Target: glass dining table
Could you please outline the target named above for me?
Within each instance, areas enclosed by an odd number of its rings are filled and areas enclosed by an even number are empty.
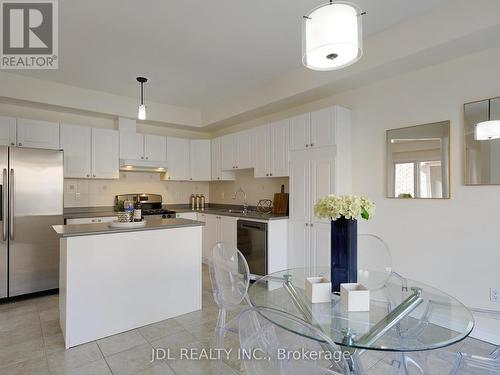
[[[375,271],[358,272],[358,282],[370,289],[370,311],[356,312],[348,311],[341,301],[340,295],[332,293],[330,303],[311,303],[305,295],[305,280],[309,277],[323,277],[330,280],[330,268],[314,267],[289,269],[267,275],[254,282],[249,289],[250,302],[255,306],[273,308],[293,315],[317,327],[336,344],[345,349],[349,349],[352,353],[367,350],[402,352],[424,351],[446,347],[466,338],[473,329],[474,323],[472,313],[458,300],[435,288],[416,281],[404,278],[395,273],[385,274]],[[300,335],[304,332],[295,332]]]

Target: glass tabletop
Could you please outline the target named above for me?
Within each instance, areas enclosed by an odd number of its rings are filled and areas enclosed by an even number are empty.
[[[349,312],[341,302],[339,295],[333,293],[330,303],[311,303],[305,295],[305,278],[322,276],[330,280],[330,268],[297,268],[277,272],[263,277],[253,283],[249,289],[249,296],[253,305],[272,308],[289,313],[314,325],[331,338],[336,344],[352,348],[391,351],[420,351],[441,348],[460,341],[469,335],[474,325],[472,314],[462,303],[443,292],[419,282],[404,278],[394,273],[388,276],[375,271],[366,271],[358,274],[358,282],[364,285],[378,285],[370,288],[370,309],[366,312]],[[282,327],[292,331],[294,327]],[[281,326],[283,322],[272,322]]]

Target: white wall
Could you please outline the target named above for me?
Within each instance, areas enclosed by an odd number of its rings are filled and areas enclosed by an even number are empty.
[[[378,83],[258,119],[226,129],[220,133],[259,125],[274,120],[334,104],[353,109],[353,183],[354,193],[365,194],[377,203],[376,217],[372,221],[360,223],[360,231],[378,234],[387,241],[391,248],[395,270],[407,276],[437,287],[460,299],[466,306],[500,311],[500,304],[489,302],[489,287],[500,287],[500,245],[499,234],[500,186],[464,186],[463,104],[471,101],[500,95],[500,49],[496,48],[413,72],[404,74]],[[451,200],[398,200],[385,198],[385,130],[434,122],[451,120]],[[482,320],[475,332],[479,337],[500,342],[500,320]]]

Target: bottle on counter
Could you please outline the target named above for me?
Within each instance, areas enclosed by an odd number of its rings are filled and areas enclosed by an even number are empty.
[[[201,194],[201,210],[203,211],[205,207],[205,198],[204,194]]]
[[[192,193],[190,197],[191,209],[192,210],[194,211],[196,208],[196,199],[194,193]]]
[[[201,198],[199,194],[196,194],[196,210],[199,210],[200,208]]]
[[[133,217],[133,221],[135,222],[139,222],[142,221],[142,206],[140,202],[141,201],[136,201],[134,205]]]

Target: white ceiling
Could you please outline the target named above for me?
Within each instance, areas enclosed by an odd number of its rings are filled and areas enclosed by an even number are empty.
[[[20,74],[80,87],[132,97],[136,97],[139,92],[135,77],[142,74],[151,80],[146,87],[146,100],[196,108],[202,108],[262,84],[301,66],[301,16],[323,2],[316,0],[216,0],[212,1],[190,0],[66,0],[60,2],[60,52],[59,71],[25,71]],[[364,18],[364,36],[372,35],[403,21],[430,11],[448,0],[354,0],[368,13]]]

